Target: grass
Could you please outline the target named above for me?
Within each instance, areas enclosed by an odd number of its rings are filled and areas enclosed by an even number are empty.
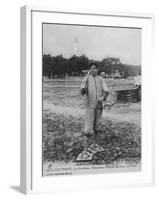
[[[50,115],[45,115],[43,121],[43,160],[45,161],[50,160],[54,162],[59,161],[63,161],[67,163],[70,162],[74,162],[79,153],[83,150],[83,138],[81,134],[84,122],[84,119],[80,117],[76,117],[60,115],[53,113],[48,114]],[[93,158],[92,164],[109,164],[115,161],[123,160],[127,162],[139,162],[141,155],[141,129],[136,125],[131,123],[125,122],[114,123],[113,121],[107,120],[103,120],[102,130],[98,136],[96,142],[103,147],[105,151],[97,154]],[[93,142],[90,138],[90,144]]]
[[[50,161],[54,163],[59,162],[63,162],[67,163],[74,162],[77,156],[83,149],[83,139],[82,135],[84,123],[84,116],[83,99],[79,91],[79,87],[67,87],[65,84],[64,87],[55,87],[53,83],[47,82],[43,84],[43,161]],[[103,122],[102,129],[100,133],[97,137],[97,143],[103,147],[106,151],[99,153],[95,154],[90,164],[111,164],[115,162],[135,163],[139,163],[141,159],[141,129],[140,125],[141,111],[141,103],[116,103],[109,111],[104,111],[103,118]],[[121,88],[126,87],[130,87],[127,81],[124,82],[116,79],[113,83],[112,79],[109,83],[109,87],[114,90]],[[89,140],[90,144],[92,143],[92,139]]]

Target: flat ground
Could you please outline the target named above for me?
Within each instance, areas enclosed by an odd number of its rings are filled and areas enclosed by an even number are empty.
[[[44,163],[52,161],[52,163],[61,162],[69,163],[74,162],[77,156],[83,149],[83,140],[82,135],[84,124],[84,115],[83,98],[80,94],[79,90],[80,78],[79,81],[67,81],[60,80],[48,81],[43,83],[43,159]],[[102,129],[97,138],[97,143],[103,147],[106,150],[93,156],[92,164],[112,164],[117,162],[121,163],[122,162],[129,164],[140,164],[141,154],[141,103],[117,103],[108,110],[104,110],[103,115],[103,122]],[[132,88],[128,80],[107,80],[109,87],[112,91],[123,89]],[[90,143],[92,142],[90,138]]]

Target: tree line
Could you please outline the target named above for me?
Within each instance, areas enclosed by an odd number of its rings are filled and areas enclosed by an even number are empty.
[[[90,60],[87,56],[83,55],[79,56],[73,55],[72,57],[68,58],[64,58],[62,55],[52,56],[50,54],[46,55],[43,55],[43,61],[42,59],[43,69],[43,76],[47,76],[49,78],[62,78],[68,76],[82,76],[86,73],[85,72],[89,67],[89,63],[92,62],[98,63],[97,64],[99,68],[99,73],[104,71],[109,77],[113,73],[118,72],[122,78],[126,78],[129,76],[133,76],[141,73],[141,66],[135,66],[124,64],[121,63],[119,58],[116,58],[108,57],[102,60],[103,61]]]

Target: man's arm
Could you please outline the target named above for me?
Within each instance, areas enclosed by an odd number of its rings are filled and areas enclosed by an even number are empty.
[[[101,77],[101,82],[103,94],[103,100],[106,100],[107,96],[108,96],[109,90],[105,80],[102,78]]]
[[[87,89],[88,85],[88,78],[90,74],[90,72],[89,70],[86,77],[84,77],[84,78],[81,85],[80,90],[82,95],[84,95],[88,93],[88,87]]]
[[[87,81],[87,77],[84,77],[83,81],[82,79],[82,83],[80,87],[81,94],[84,95],[86,94],[86,87]]]

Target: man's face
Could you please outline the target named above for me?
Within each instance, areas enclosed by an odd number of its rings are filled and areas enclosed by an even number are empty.
[[[106,76],[104,72],[100,74],[102,75],[101,76],[104,78],[106,78]]]
[[[94,65],[92,65],[90,69],[92,75],[95,76],[96,76],[98,71],[96,66]]]

